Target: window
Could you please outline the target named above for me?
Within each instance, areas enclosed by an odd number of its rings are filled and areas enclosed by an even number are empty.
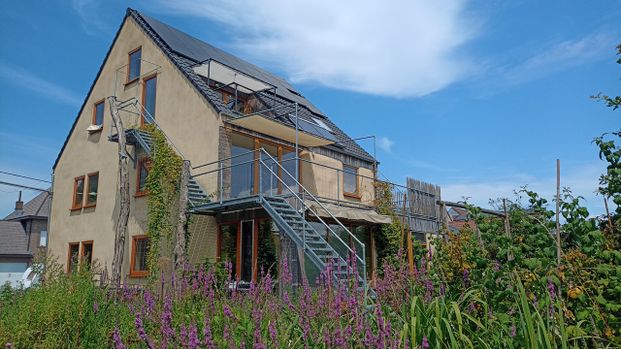
[[[313,117],[314,118],[312,118],[315,123],[324,129],[329,131],[332,132],[332,129],[325,123],[321,120]]]
[[[146,182],[151,163],[149,157],[144,157],[138,161],[137,171],[136,190],[136,196],[142,196],[147,194],[146,186]]]
[[[344,195],[358,197],[358,185],[357,172],[357,168],[347,165],[343,165],[343,189]]]
[[[67,268],[67,272],[70,273],[76,272],[78,268],[79,258],[79,244],[80,243],[77,242],[73,243],[69,243],[68,253]]]
[[[40,233],[40,238],[39,247],[46,247],[47,245],[47,239],[48,233],[46,230],[42,230]]]
[[[93,245],[93,241],[92,240],[90,241],[84,241],[82,242],[82,246],[80,258],[81,262],[81,267],[88,268],[89,270],[92,262]]]
[[[225,263],[231,263],[232,269],[232,277],[236,279],[237,267],[237,240],[238,224],[224,224],[219,226],[218,247],[217,255],[220,262]]]
[[[87,188],[88,188],[86,199],[86,203],[83,207],[93,207],[96,205],[98,188],[98,172],[88,174]]]
[[[157,76],[153,76],[144,80],[142,96],[143,114],[141,118],[141,123],[143,126],[145,122],[150,124],[151,120],[155,118],[156,96]]]
[[[104,100],[102,100],[94,104],[93,117],[92,123],[93,125],[102,126],[103,124],[104,113],[104,109],[105,103],[104,105]]]
[[[83,205],[84,193],[84,181],[85,177],[83,176],[79,176],[74,179],[74,192],[73,196],[72,209],[81,209]]]
[[[147,261],[147,257],[149,248],[149,243],[147,235],[141,235],[132,237],[132,249],[130,265],[130,277],[144,277],[148,275]]]
[[[139,78],[141,69],[141,47],[129,52],[129,58],[127,78],[127,83],[131,82],[138,78]]]

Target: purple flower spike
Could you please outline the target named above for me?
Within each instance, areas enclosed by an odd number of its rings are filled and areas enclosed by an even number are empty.
[[[115,348],[116,349],[125,349],[125,347],[123,343],[117,327],[116,326],[113,335],[113,340]]]
[[[422,343],[421,345],[423,349],[427,349],[429,348],[429,344],[428,340],[426,336],[423,336]]]
[[[188,347],[191,349],[198,349],[201,343],[198,337],[197,328],[195,324],[191,324],[189,329],[188,338]]]

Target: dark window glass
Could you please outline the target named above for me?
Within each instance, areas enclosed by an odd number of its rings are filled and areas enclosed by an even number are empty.
[[[236,267],[237,245],[237,224],[231,224],[229,225],[221,225],[220,230],[220,261],[224,263],[231,263],[232,267],[232,277],[235,278],[236,274]]]
[[[344,172],[343,173],[343,191],[346,193],[357,193],[357,170],[355,167],[344,165],[343,168]]]
[[[76,272],[77,270],[79,259],[79,244],[77,243],[73,243],[69,245],[69,259],[68,270],[71,274],[71,272]]]
[[[155,118],[156,94],[156,90],[157,80],[156,76],[144,81],[144,88],[143,105],[145,109],[145,122],[149,123],[151,118]]]
[[[95,105],[95,111],[94,124],[97,125],[101,125],[103,124],[104,112],[104,102],[100,102]]]
[[[98,173],[94,173],[96,174],[92,174],[88,175],[88,186],[87,205],[92,205],[96,204],[97,199],[98,185]]]
[[[267,143],[260,143],[260,145],[269,155],[265,154],[264,152],[260,152],[262,162],[259,165],[261,173],[260,177],[261,181],[260,186],[260,190],[267,195],[273,195],[277,194],[280,183],[278,177],[279,172],[278,169],[278,165],[276,162],[278,158],[278,151],[277,147]]]
[[[243,281],[248,282],[252,281],[253,269],[252,271],[253,261],[253,221],[242,221],[241,238],[241,276],[240,280]]]
[[[149,167],[150,163],[148,159],[144,159],[139,162],[139,166],[138,171],[139,171],[137,185],[137,193],[142,194],[142,193],[146,193],[146,182],[149,170]]]
[[[75,179],[75,190],[73,203],[73,207],[81,207],[83,203],[84,191],[84,177],[80,177]]]
[[[229,190],[231,198],[244,197],[254,194],[254,154],[247,152],[254,150],[254,139],[236,134],[234,134],[232,143],[231,154],[233,156],[238,156],[231,160],[231,181],[230,186],[224,185],[225,197],[226,199],[226,191]]]
[[[286,186],[290,188],[293,191],[297,192],[297,187],[296,189],[295,183],[296,161],[298,161],[295,155],[295,152],[287,149],[283,147],[282,158],[281,163],[283,168],[288,172],[288,174],[283,171],[282,174],[282,179]],[[292,192],[283,187],[282,194],[289,194]]]
[[[92,242],[85,242],[87,243],[82,243],[82,267],[89,269],[92,262],[93,245]]]
[[[139,49],[129,54],[128,80],[129,81],[139,77],[140,76],[141,64],[141,49]]]
[[[147,271],[147,256],[149,248],[148,239],[149,238],[143,237],[139,238],[134,238],[135,250],[133,269],[134,272],[143,272]]]
[[[276,246],[276,237],[272,232],[272,220],[264,220],[259,223],[258,257],[257,258],[259,277],[268,273],[275,279],[277,278],[278,262]]]

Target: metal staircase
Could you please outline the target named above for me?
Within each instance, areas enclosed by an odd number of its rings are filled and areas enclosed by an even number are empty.
[[[367,292],[373,298],[376,292],[368,288],[366,273],[366,258],[365,245],[354,235],[313,195],[271,155],[261,148],[207,164],[201,165],[194,168],[214,166],[216,170],[207,171],[197,175],[217,174],[220,178],[219,199],[193,208],[194,213],[213,215],[217,213],[260,206],[267,212],[281,232],[293,241],[304,253],[319,271],[328,271],[335,284],[348,283],[353,279],[357,289]],[[225,184],[222,178],[223,171],[228,171],[235,166],[229,163],[236,157],[243,157],[254,153],[253,157],[258,163],[258,186],[252,193],[244,197],[224,198]],[[273,182],[279,183],[279,191],[272,190]],[[264,179],[270,184],[270,188],[263,188]],[[335,226],[348,242],[344,241],[335,230]],[[322,229],[325,235],[320,234],[314,227]],[[324,211],[321,216],[316,210]],[[333,224],[327,224],[324,218]]]
[[[299,246],[305,246],[305,252],[307,255],[320,270],[324,270],[329,265],[331,265],[335,281],[345,280],[352,275],[352,270],[348,270],[348,264],[336,251],[312,226],[304,217],[289,204],[287,200],[281,197],[271,197],[261,196],[262,204],[264,208],[272,218],[280,230],[286,233]]]
[[[138,123],[135,119],[131,128],[125,130],[127,144],[139,145],[147,155],[151,156],[152,147],[153,141],[150,133],[143,129],[137,128]],[[201,186],[194,178],[190,177],[188,184],[188,202],[190,207],[194,207],[209,202],[209,196]],[[121,107],[133,106],[142,111],[146,123],[153,123],[160,131],[164,132],[155,121],[153,117],[146,111],[138,101],[133,98],[128,101],[120,103]],[[111,134],[108,139],[113,142],[118,142],[118,134]],[[166,138],[179,155],[183,157],[181,153],[168,138]]]

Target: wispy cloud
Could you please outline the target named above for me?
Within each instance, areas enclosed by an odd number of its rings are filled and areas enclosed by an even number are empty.
[[[46,80],[38,76],[31,72],[20,67],[7,64],[0,62],[0,78],[5,80],[10,83],[34,92],[45,98],[61,103],[73,106],[80,106],[81,100],[77,94],[55,83]]]
[[[474,180],[452,181],[442,184],[442,197],[450,201],[459,201],[466,196],[472,203],[486,207],[490,199],[505,198],[515,198],[514,191],[519,189],[526,184],[529,189],[536,191],[551,202],[556,194],[555,174],[551,173],[546,177],[537,176],[528,174],[513,174],[502,177]],[[603,205],[601,197],[596,196],[595,192],[598,186],[598,178],[605,170],[604,162],[595,162],[561,169],[561,187],[569,187],[575,195],[582,195],[585,199],[585,203],[593,214],[600,214],[603,210]]]
[[[71,3],[74,10],[79,16],[82,27],[87,35],[99,37],[108,37],[111,30],[110,26],[101,19],[101,12],[98,7],[100,2],[93,0],[72,0]]]
[[[464,54],[461,48],[478,34],[479,22],[466,9],[467,0],[414,1],[410,0],[397,0],[390,2],[344,0],[340,1],[300,1],[276,0],[254,1],[247,0],[235,1],[222,0],[198,1],[182,0],[171,2],[158,0],[159,8],[183,15],[198,16],[225,24],[238,36],[231,44],[249,57],[282,70],[295,82],[312,82],[335,88],[365,93],[399,97],[413,97],[425,95],[444,88],[470,74],[474,66]]]
[[[613,48],[618,44],[615,40],[615,35],[608,33],[597,33],[574,39],[549,44],[540,51],[524,59],[516,65],[501,67],[499,73],[502,80],[511,84],[519,84],[527,82],[549,75],[605,57],[605,52],[613,52]]]
[[[378,138],[377,145],[378,147],[388,153],[390,153],[392,152],[392,148],[394,144],[394,141],[384,136],[382,136]]]
[[[26,133],[16,134],[0,131],[0,143],[2,147],[2,151],[0,153],[0,159],[2,159],[6,156],[20,156],[23,154],[29,154],[30,159],[38,159],[44,161],[48,161],[54,158],[58,153],[58,149],[50,144],[49,140],[39,137],[29,137]]]

